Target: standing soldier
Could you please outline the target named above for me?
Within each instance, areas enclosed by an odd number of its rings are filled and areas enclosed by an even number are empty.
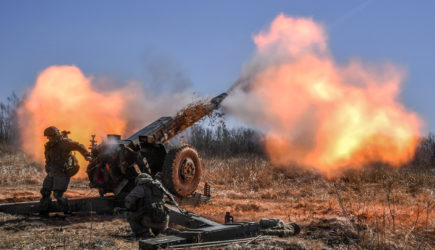
[[[165,207],[164,200],[164,195],[168,195],[172,200],[173,198],[158,180],[153,180],[149,174],[141,173],[136,179],[136,187],[125,197],[125,207],[129,210],[128,217],[128,221],[136,237],[151,237],[150,228],[155,236],[164,231],[168,228],[169,216],[169,210]]]
[[[40,201],[40,216],[48,216],[51,203],[51,193],[53,190],[53,193],[61,210],[63,211],[65,215],[70,215],[71,211],[69,210],[68,201],[64,194],[68,187],[71,175],[66,170],[72,162],[77,162],[72,154],[72,151],[79,151],[84,156],[86,160],[90,160],[90,154],[83,145],[71,140],[61,133],[59,131],[56,127],[50,126],[44,130],[44,134],[49,140],[45,145],[46,170],[47,176],[45,177],[41,191],[42,197]]]

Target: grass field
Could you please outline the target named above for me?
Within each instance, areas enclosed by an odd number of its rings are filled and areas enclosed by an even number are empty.
[[[381,165],[376,165],[360,170],[349,171],[334,180],[328,180],[314,170],[295,168],[276,168],[263,158],[252,155],[224,158],[203,157],[203,180],[198,190],[202,190],[203,182],[208,182],[212,188],[212,200],[209,204],[184,207],[204,216],[223,223],[225,211],[230,211],[237,221],[256,221],[264,217],[272,217],[295,222],[302,226],[301,234],[295,237],[281,238],[250,244],[248,247],[262,249],[267,247],[302,249],[340,248],[387,249],[430,249],[435,247],[435,175],[434,168],[421,169],[409,166],[398,170]],[[137,242],[129,240],[130,231],[125,219],[108,216],[76,216],[65,219],[61,218],[43,219],[36,217],[25,217],[0,214],[0,249],[50,249],[54,248],[83,249],[102,248],[106,249],[137,248]],[[0,157],[0,203],[30,200],[38,200],[40,186],[45,175],[42,166],[30,160],[21,152],[3,150]],[[70,197],[96,196],[97,192],[88,188],[87,180],[74,179],[67,194]],[[241,247],[234,244],[233,248]]]

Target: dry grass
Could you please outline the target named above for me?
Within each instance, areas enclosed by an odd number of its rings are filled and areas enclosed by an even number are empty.
[[[204,166],[203,179],[211,185],[213,198],[210,204],[187,208],[209,218],[222,222],[226,211],[230,211],[237,221],[258,220],[263,217],[274,217],[296,222],[303,227],[300,236],[286,239],[277,238],[267,242],[257,242],[249,247],[260,249],[273,247],[284,249],[358,248],[369,249],[431,249],[435,243],[434,193],[435,185],[435,174],[432,167],[421,172],[413,168],[397,170],[380,165],[362,170],[355,170],[344,173],[342,177],[332,180],[324,179],[317,171],[294,168],[275,168],[262,158],[249,155],[226,159],[212,158],[203,159]],[[18,248],[23,249],[56,248],[81,249],[102,248],[106,249],[137,248],[137,242],[129,241],[126,236],[130,234],[127,223],[120,218],[94,216],[44,220],[0,214],[0,249]],[[0,154],[0,185],[2,202],[39,199],[39,191],[42,180],[45,175],[41,166],[32,162],[19,152],[9,152]],[[72,197],[94,196],[98,193],[94,190],[89,190],[86,180],[73,180],[67,195]],[[234,245],[233,248],[244,248],[248,247]]]
[[[2,241],[0,241],[0,249],[53,249],[57,248],[68,249],[128,249],[137,248],[137,242],[128,239],[131,233],[127,223],[121,219],[109,217],[73,217],[65,219],[61,218],[54,218],[42,220],[38,218],[26,218],[19,216],[13,216],[0,213],[0,221]]]
[[[14,150],[5,146],[1,146],[0,152],[0,185],[6,185],[29,184],[37,184],[42,183],[41,179],[43,178],[43,166],[37,163],[30,159],[22,152]]]
[[[287,221],[294,221],[304,226],[301,237],[305,239],[319,239],[327,246],[335,248],[342,245],[353,245],[369,249],[400,248],[432,248],[435,243],[435,193],[435,173],[433,168],[422,171],[410,167],[398,170],[380,164],[366,169],[348,171],[335,180],[327,180],[315,171],[295,168],[274,168],[265,159],[249,156],[230,159],[204,159],[205,170],[204,180],[211,184],[214,196],[211,204],[204,205],[192,209],[222,222],[225,211],[231,211],[237,220],[257,220],[263,217],[277,217]]]

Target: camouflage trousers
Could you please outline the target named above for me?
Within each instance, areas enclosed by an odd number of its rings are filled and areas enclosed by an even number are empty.
[[[162,221],[160,222],[153,222],[151,218],[147,215],[139,216],[141,217],[134,216],[130,214],[127,219],[134,234],[138,236],[142,236],[148,234],[150,229],[156,237],[159,233],[165,232],[164,231],[168,228],[169,220],[169,216],[165,216],[167,217]]]
[[[42,197],[40,201],[40,205],[39,209],[41,213],[48,213],[50,209],[51,203],[51,192],[52,192],[57,201],[58,205],[61,210],[65,212],[69,212],[68,200],[64,193],[67,189],[70,181],[70,177],[64,173],[60,172],[48,172],[43,182],[42,189],[40,190]]]

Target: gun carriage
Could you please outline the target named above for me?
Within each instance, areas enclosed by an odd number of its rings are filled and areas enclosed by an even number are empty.
[[[99,145],[95,145],[94,136],[91,141],[91,148],[93,155],[93,159],[88,166],[87,171],[92,187],[99,189],[101,197],[108,193],[114,193],[116,197],[123,198],[134,186],[134,179],[141,172],[149,171],[153,177],[159,178],[170,192],[180,198],[186,197],[194,193],[197,188],[201,178],[202,166],[200,158],[196,149],[190,145],[184,144],[169,148],[168,141],[191,126],[200,119],[217,109],[227,94],[223,92],[206,103],[200,103],[189,106],[173,117],[162,117],[125,139],[121,139],[120,135],[108,135],[107,140]]]

